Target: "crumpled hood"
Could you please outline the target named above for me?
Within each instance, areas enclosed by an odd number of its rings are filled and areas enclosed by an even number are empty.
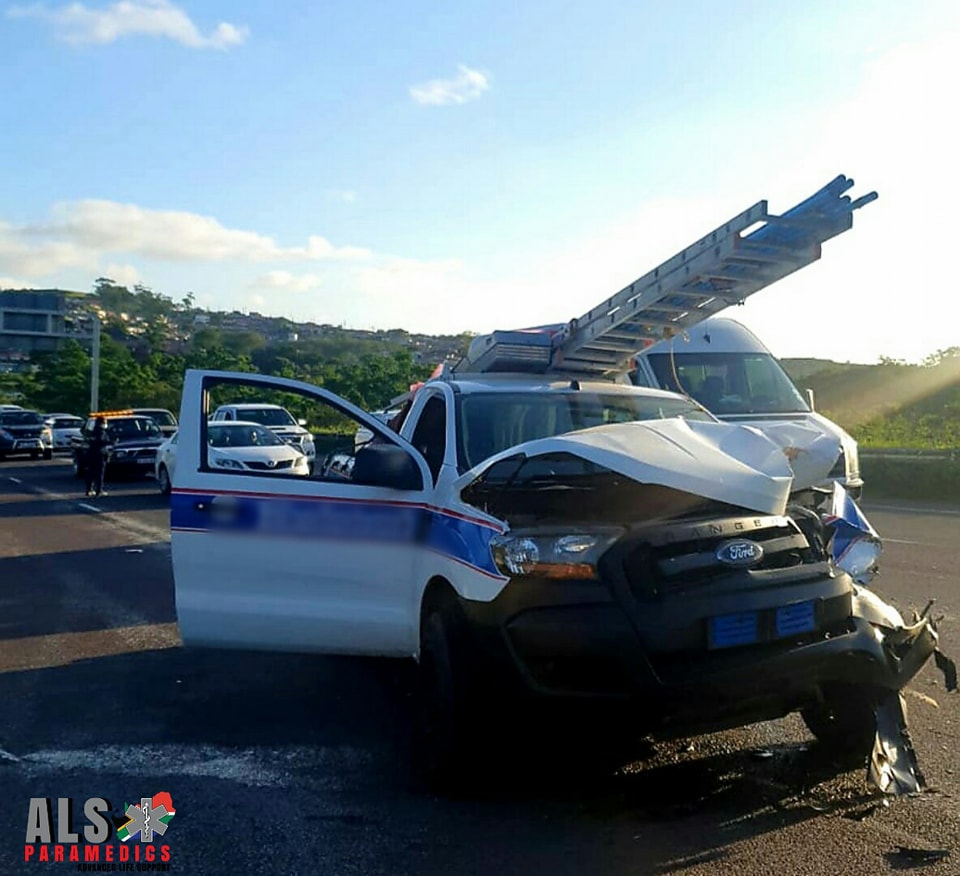
[[[794,473],[793,491],[807,488],[825,482],[839,457],[842,449],[841,439],[835,434],[825,431],[812,423],[786,422],[772,422],[763,424],[762,433],[781,448],[789,460]],[[758,425],[750,428],[762,429]]]
[[[491,457],[457,480],[455,488],[458,492],[478,478],[497,461],[522,454],[528,457],[567,453],[604,467],[641,483],[660,485],[721,502],[769,514],[783,514],[792,487],[793,472],[783,449],[753,428],[713,422],[691,422],[676,418],[607,425],[523,443]]]

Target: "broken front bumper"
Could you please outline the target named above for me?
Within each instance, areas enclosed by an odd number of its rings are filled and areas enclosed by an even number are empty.
[[[550,700],[601,699],[626,705],[642,729],[669,735],[715,730],[780,717],[821,700],[825,687],[843,684],[865,685],[897,691],[904,687],[936,650],[938,641],[933,621],[925,617],[910,625],[896,625],[900,615],[870,593],[854,587],[846,576],[829,575],[801,581],[785,589],[757,590],[735,596],[763,618],[788,604],[813,600],[816,605],[816,628],[799,634],[775,635],[751,645],[725,648],[711,648],[707,628],[710,614],[726,612],[726,600],[709,595],[675,600],[672,610],[687,614],[681,621],[674,618],[669,605],[624,606],[599,582],[514,582],[491,604],[461,603],[487,662],[521,680],[524,690]]]

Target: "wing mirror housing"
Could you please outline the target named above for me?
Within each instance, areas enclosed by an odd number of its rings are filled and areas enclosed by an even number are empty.
[[[303,418],[301,418],[297,420],[297,424],[301,427],[306,427],[307,425],[307,420]]]
[[[355,456],[351,480],[354,484],[389,488],[400,490],[420,490],[424,487],[420,470],[413,457],[400,446],[388,443],[368,444],[358,450]]]

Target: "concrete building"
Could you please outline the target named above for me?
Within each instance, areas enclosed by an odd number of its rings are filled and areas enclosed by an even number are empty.
[[[14,371],[26,368],[31,354],[56,350],[64,338],[76,335],[76,330],[69,318],[66,292],[62,290],[48,290],[28,289],[0,291],[0,370]]]

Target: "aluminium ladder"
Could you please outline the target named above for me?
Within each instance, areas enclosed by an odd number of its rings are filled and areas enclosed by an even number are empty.
[[[845,194],[855,183],[843,174],[810,197],[780,216],[769,214],[766,199],[759,202],[570,323],[516,331],[499,331],[475,339],[464,359],[452,370],[485,373],[504,371],[562,372],[608,377],[625,373],[633,356],[651,344],[680,333],[820,258],[822,243],[853,227],[853,211],[877,199],[876,191],[853,200]]]
[[[651,343],[680,333],[729,306],[742,303],[749,296],[820,258],[822,243],[853,227],[853,211],[877,199],[876,191],[853,200],[845,194],[855,182],[842,175],[780,217],[768,212],[766,199],[754,205],[555,333],[550,371],[583,373],[607,376],[625,371],[632,356]],[[744,236],[743,232],[759,223],[763,225]]]

